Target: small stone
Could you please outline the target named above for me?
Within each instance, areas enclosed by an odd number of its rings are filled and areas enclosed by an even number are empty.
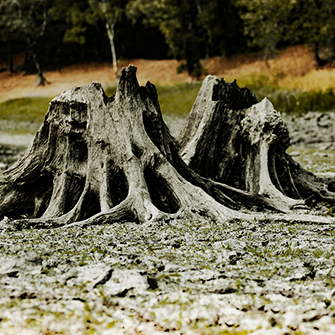
[[[111,279],[114,269],[110,268],[108,270],[99,277],[93,286],[93,288],[95,288],[99,286],[99,285],[103,285],[108,281]]]
[[[181,242],[179,241],[175,241],[170,245],[174,248],[176,248],[176,249],[181,247]]]
[[[279,307],[275,306],[276,307],[272,307],[271,310],[274,314],[276,314],[280,312],[280,311]]]
[[[330,120],[320,120],[322,121],[318,121],[317,124],[318,126],[323,128],[327,128],[332,126],[332,121]]]
[[[112,296],[123,298],[126,297],[127,293],[134,288],[132,286],[131,288],[127,289],[129,288],[124,289],[124,290],[119,292]]]
[[[156,278],[152,276],[147,276],[148,285],[149,285],[148,289],[150,290],[154,290],[158,289],[158,283]]]
[[[235,323],[234,322],[229,320],[230,321],[226,321],[225,323],[227,327],[233,327]]]
[[[112,241],[108,243],[108,247],[109,246],[114,248],[118,245]]]
[[[222,288],[218,290],[213,291],[213,293],[220,294],[230,294],[238,292],[238,290],[232,287],[224,287],[226,288]]]

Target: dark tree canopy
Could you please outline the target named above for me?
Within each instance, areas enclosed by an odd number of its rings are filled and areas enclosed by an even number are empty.
[[[140,87],[136,78],[136,67],[130,66],[121,70],[121,76],[115,96],[107,97],[99,83],[71,89],[52,100],[44,121],[24,157],[2,174],[0,181],[0,215],[13,219],[17,227],[35,226],[42,227],[55,227],[72,224],[97,224],[121,221],[153,222],[175,218],[196,219],[202,217],[211,220],[224,222],[234,219],[265,219],[263,214],[243,214],[238,210],[241,205],[254,205],[274,209],[288,215],[274,214],[270,217],[277,220],[291,220],[321,222],[334,222],[333,218],[310,216],[300,216],[294,213],[294,208],[307,206],[311,200],[334,201],[334,181],[321,179],[306,171],[285,152],[290,142],[288,131],[280,115],[266,98],[259,104],[251,91],[210,75],[204,81],[192,110],[177,141],[173,138],[162,118],[155,86],[148,82],[145,87]]]

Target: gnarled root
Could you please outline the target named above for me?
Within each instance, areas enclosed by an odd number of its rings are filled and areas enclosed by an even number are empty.
[[[208,76],[203,83],[191,112],[178,139],[181,146],[180,155],[188,166],[200,175],[213,181],[213,185],[234,200],[253,205],[271,208],[287,213],[296,208],[306,208],[306,199],[315,194],[327,200],[334,199],[334,195],[323,186],[324,181],[311,176],[294,162],[290,156],[285,153],[290,143],[289,133],[280,115],[266,98],[259,104],[252,92],[245,88],[239,88],[234,81],[230,84],[213,76]]]
[[[122,221],[151,222],[176,218],[196,219],[204,217],[210,220],[224,222],[234,219],[251,220],[265,218],[262,214],[244,214],[239,212],[235,200],[268,206],[286,212],[303,202],[299,197],[304,197],[311,192],[322,194],[317,180],[306,176],[304,171],[285,152],[289,142],[288,133],[279,116],[267,100],[255,105],[254,95],[246,89],[239,89],[235,83],[228,84],[211,77],[207,81],[208,87],[201,90],[192,113],[181,138],[181,151],[179,144],[171,135],[162,118],[155,87],[149,83],[144,87],[140,87],[136,79],[136,67],[130,66],[122,70],[116,95],[108,99],[99,83],[72,89],[52,100],[45,120],[26,155],[10,169],[4,172],[0,180],[0,215],[12,217],[17,228],[30,227],[70,227],[74,225],[103,224]],[[293,220],[317,222],[334,222],[334,218],[312,217],[295,217]],[[283,216],[278,214],[267,218],[277,220],[291,220],[293,216]],[[330,186],[324,197],[332,197]]]

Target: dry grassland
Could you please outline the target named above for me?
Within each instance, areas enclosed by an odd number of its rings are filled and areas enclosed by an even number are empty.
[[[211,74],[231,80],[235,78],[241,86],[254,81],[277,86],[306,91],[331,88],[335,89],[335,68],[319,68],[314,60],[312,49],[306,46],[294,46],[282,50],[273,58],[265,61],[256,54],[238,55],[230,59],[215,57],[202,61],[207,74]],[[53,97],[74,86],[84,85],[93,81],[102,83],[105,87],[115,85],[117,81],[110,65],[106,63],[90,63],[73,65],[63,68],[61,72],[57,71],[47,71],[46,76],[50,84],[43,87],[37,86],[37,80],[35,75],[28,75],[23,72],[17,72],[13,74],[6,72],[0,73],[0,102],[10,99],[27,96],[42,96]],[[177,83],[190,82],[194,80],[185,73],[177,74],[176,67],[182,63],[175,60],[155,60],[134,59],[119,61],[119,68],[132,64],[138,67],[138,80],[142,85],[149,81],[161,85],[172,85]],[[16,63],[21,61],[17,58]]]

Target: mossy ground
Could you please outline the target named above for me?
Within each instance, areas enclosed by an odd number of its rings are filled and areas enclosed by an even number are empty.
[[[164,115],[171,115],[186,118],[190,111],[197,96],[199,90],[201,86],[200,81],[195,83],[189,83],[179,84],[166,86],[156,85],[161,110]],[[116,87],[106,87],[105,93],[109,96],[116,93]]]
[[[50,101],[50,98],[42,97],[29,97],[25,98],[21,98],[8,100],[4,102],[0,103],[0,116],[2,120],[10,120],[16,122],[37,122],[42,123]]]

